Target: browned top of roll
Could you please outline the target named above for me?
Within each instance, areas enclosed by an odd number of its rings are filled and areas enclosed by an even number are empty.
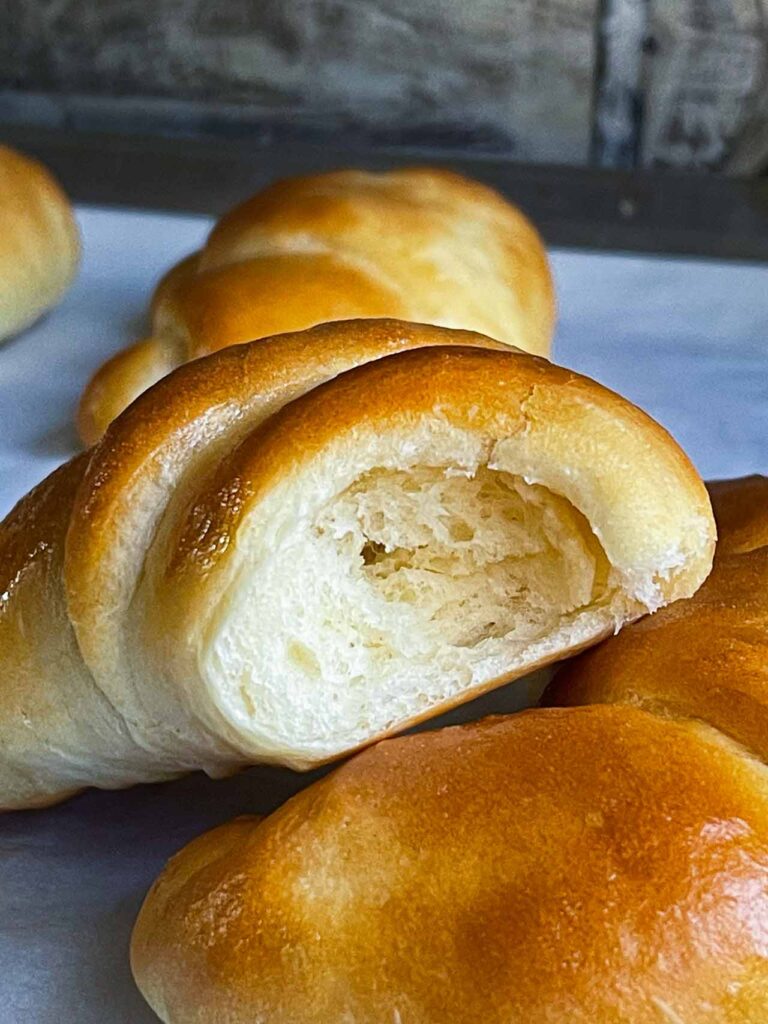
[[[490,188],[450,171],[414,166],[384,173],[345,170],[278,181],[229,212],[216,224],[198,258],[162,282],[152,308],[156,327],[172,322],[197,355],[230,344],[327,321],[364,316],[390,316],[479,331],[539,354],[547,354],[551,340],[554,305],[546,254],[538,234],[522,212]]]
[[[246,817],[206,834],[176,856],[148,895],[134,932],[131,961],[140,988],[164,1021],[176,1024],[230,1023],[313,1024],[348,1021],[358,1024],[462,1024],[479,1020],[500,1024],[705,1022],[755,1024],[764,1020],[768,965],[768,771],[721,735],[698,722],[663,720],[627,706],[538,711],[381,743],[303,792],[261,824]]]
[[[743,743],[763,759],[768,760],[768,542],[768,478],[756,476],[708,485],[720,534],[713,571],[702,588],[692,598],[675,603],[624,629],[621,633],[563,666],[543,698],[550,706],[598,703],[627,703],[670,714],[692,716],[706,721]]]
[[[202,249],[171,269],[160,282],[152,301],[152,337],[114,357],[100,369],[82,396],[78,427],[87,444],[96,440],[114,416],[142,391],[181,362],[230,346],[331,321],[386,317],[477,331],[526,351],[548,354],[554,321],[553,287],[544,245],[525,215],[493,190],[454,173],[432,168],[406,168],[382,174],[350,169],[276,182],[221,218]]]

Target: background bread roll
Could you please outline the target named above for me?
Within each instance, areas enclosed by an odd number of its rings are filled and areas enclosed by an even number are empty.
[[[69,201],[48,170],[39,163],[8,147],[0,145],[0,342],[30,325],[58,302],[70,285],[76,273],[80,256],[79,234]]]
[[[647,618],[565,665],[547,690],[543,701],[553,705],[626,703],[677,716],[686,715],[701,718],[742,743],[762,759],[768,761],[768,478],[756,476],[709,485],[720,533],[713,571],[701,590],[689,600],[680,601]]]
[[[152,301],[152,336],[116,356],[100,369],[82,396],[78,425],[85,443],[94,443],[114,416],[147,387],[181,363],[228,346],[325,322],[362,317],[391,317],[477,331],[527,351],[548,354],[553,328],[555,302],[543,242],[523,214],[491,189],[453,173],[426,167],[386,172],[340,171],[278,182],[224,216],[214,228],[205,247],[173,268],[161,281]]]
[[[631,404],[591,380],[478,335],[387,320],[345,321],[228,349],[181,367],[128,408],[91,452],[56,473],[17,506],[0,529],[0,593],[0,655],[10,683],[0,690],[0,806],[15,807],[51,802],[82,786],[116,787],[171,777],[200,767],[217,776],[261,760],[303,768],[330,760],[599,640],[647,611],[695,591],[710,570],[715,529],[706,491],[687,459],[666,432]]]
[[[768,769],[701,722],[665,720],[631,707],[600,707],[540,710],[380,743],[299,794],[263,822],[242,817],[199,838],[171,860],[144,902],[132,939],[132,965],[137,984],[166,1024],[342,1024],[462,1024],[479,1021],[503,1024],[764,1024],[768,990]]]

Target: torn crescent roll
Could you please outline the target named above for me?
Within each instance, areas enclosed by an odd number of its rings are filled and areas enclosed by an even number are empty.
[[[71,284],[79,265],[80,253],[79,233],[69,201],[48,170],[40,163],[8,147],[0,145],[0,342],[29,326],[56,304]]]
[[[82,786],[118,787],[202,768],[217,776],[258,760],[305,768],[334,758],[615,633],[623,623],[696,590],[710,569],[715,530],[706,490],[683,453],[662,429],[628,402],[586,378],[477,335],[392,321],[366,320],[334,324],[226,350],[181,368],[126,410],[91,453],[59,471],[13,511],[0,531],[7,598],[0,613],[0,654],[11,683],[0,695],[0,800],[5,807],[53,801]]]
[[[133,975],[147,1000],[165,1024],[469,1024],[765,1024],[768,989],[768,769],[716,731],[698,722],[666,720],[627,706],[540,710],[383,742],[305,790],[261,823],[245,817],[207,833],[174,857],[147,896],[131,940]]]
[[[546,692],[545,703],[556,705],[625,703],[676,716],[693,716],[712,724],[768,762],[768,478],[756,476],[709,485],[720,534],[712,574],[694,598],[677,603],[640,622],[564,666]]]
[[[85,443],[94,443],[112,419],[140,393],[179,364],[226,347],[324,322],[364,317],[391,317],[477,331],[535,354],[548,354],[554,321],[553,289],[545,252],[537,232],[519,210],[489,188],[454,173],[430,168],[413,168],[383,173],[340,171],[277,182],[220,219],[202,250],[182,261],[161,280],[151,304],[152,336],[113,357],[95,376],[82,396],[78,424]]]

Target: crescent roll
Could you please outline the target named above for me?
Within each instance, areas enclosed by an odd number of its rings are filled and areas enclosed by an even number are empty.
[[[625,705],[534,711],[382,742],[303,791],[264,821],[243,817],[201,836],[173,858],[145,900],[132,936],[132,967],[138,986],[164,1024],[469,1024],[765,1024],[768,994],[768,769],[711,727],[692,720],[671,720]]]
[[[391,317],[477,331],[520,348],[545,355],[549,352],[554,320],[553,288],[544,249],[538,234],[522,213],[491,189],[453,173],[428,167],[385,172],[340,171],[277,182],[219,220],[202,250],[179,263],[160,282],[151,305],[151,336],[115,356],[98,371],[83,395],[78,418],[80,433],[88,445],[98,439],[109,422],[141,392],[179,364],[225,347],[326,322],[361,317]]]
[[[20,503],[0,528],[0,652],[6,681],[0,693],[0,806],[21,807],[52,802],[84,786],[119,787],[201,769],[217,776],[261,760],[303,769],[331,760],[613,634],[626,622],[695,591],[710,570],[715,532],[707,491],[686,457],[664,430],[630,403],[587,378],[472,333],[385,320],[340,322],[227,349],[178,369],[125,410],[97,446],[57,472]]]

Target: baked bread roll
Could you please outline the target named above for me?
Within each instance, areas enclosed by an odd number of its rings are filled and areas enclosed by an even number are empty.
[[[539,710],[382,742],[305,790],[264,821],[242,817],[199,838],[173,858],[146,898],[131,940],[133,973],[146,999],[166,1024],[343,1024],[466,1024],[477,1021],[505,1024],[765,1024],[768,995],[768,768],[702,722],[661,718],[634,707],[600,707]]]
[[[40,163],[8,147],[0,145],[0,342],[29,326],[58,302],[73,281],[79,264],[80,252],[79,234],[69,201],[48,170]]]
[[[283,181],[269,187],[220,219],[203,249],[175,266],[159,285],[151,305],[151,336],[111,359],[94,377],[81,400],[78,424],[85,443],[94,443],[108,424],[137,395],[181,363],[228,346],[329,321],[363,317],[391,317],[477,331],[535,354],[548,354],[554,322],[553,289],[544,248],[534,228],[520,212],[491,189],[447,171],[417,168],[382,173],[342,171]]]
[[[715,564],[709,579],[692,599],[679,602],[641,621],[563,667],[545,693],[544,703],[559,705],[625,703],[676,716],[686,715],[706,720],[768,762],[768,478],[758,476],[710,484],[719,533]]]
[[[127,409],[92,451],[64,467],[19,504],[0,529],[0,593],[0,656],[9,684],[0,689],[0,806],[19,807],[54,801],[83,786],[117,787],[166,778],[199,768],[217,776],[261,760],[303,769],[332,759],[606,637],[627,621],[696,590],[710,569],[715,530],[706,490],[685,456],[663,429],[623,399],[584,377],[473,334],[386,320],[336,323],[228,349],[180,368]]]

